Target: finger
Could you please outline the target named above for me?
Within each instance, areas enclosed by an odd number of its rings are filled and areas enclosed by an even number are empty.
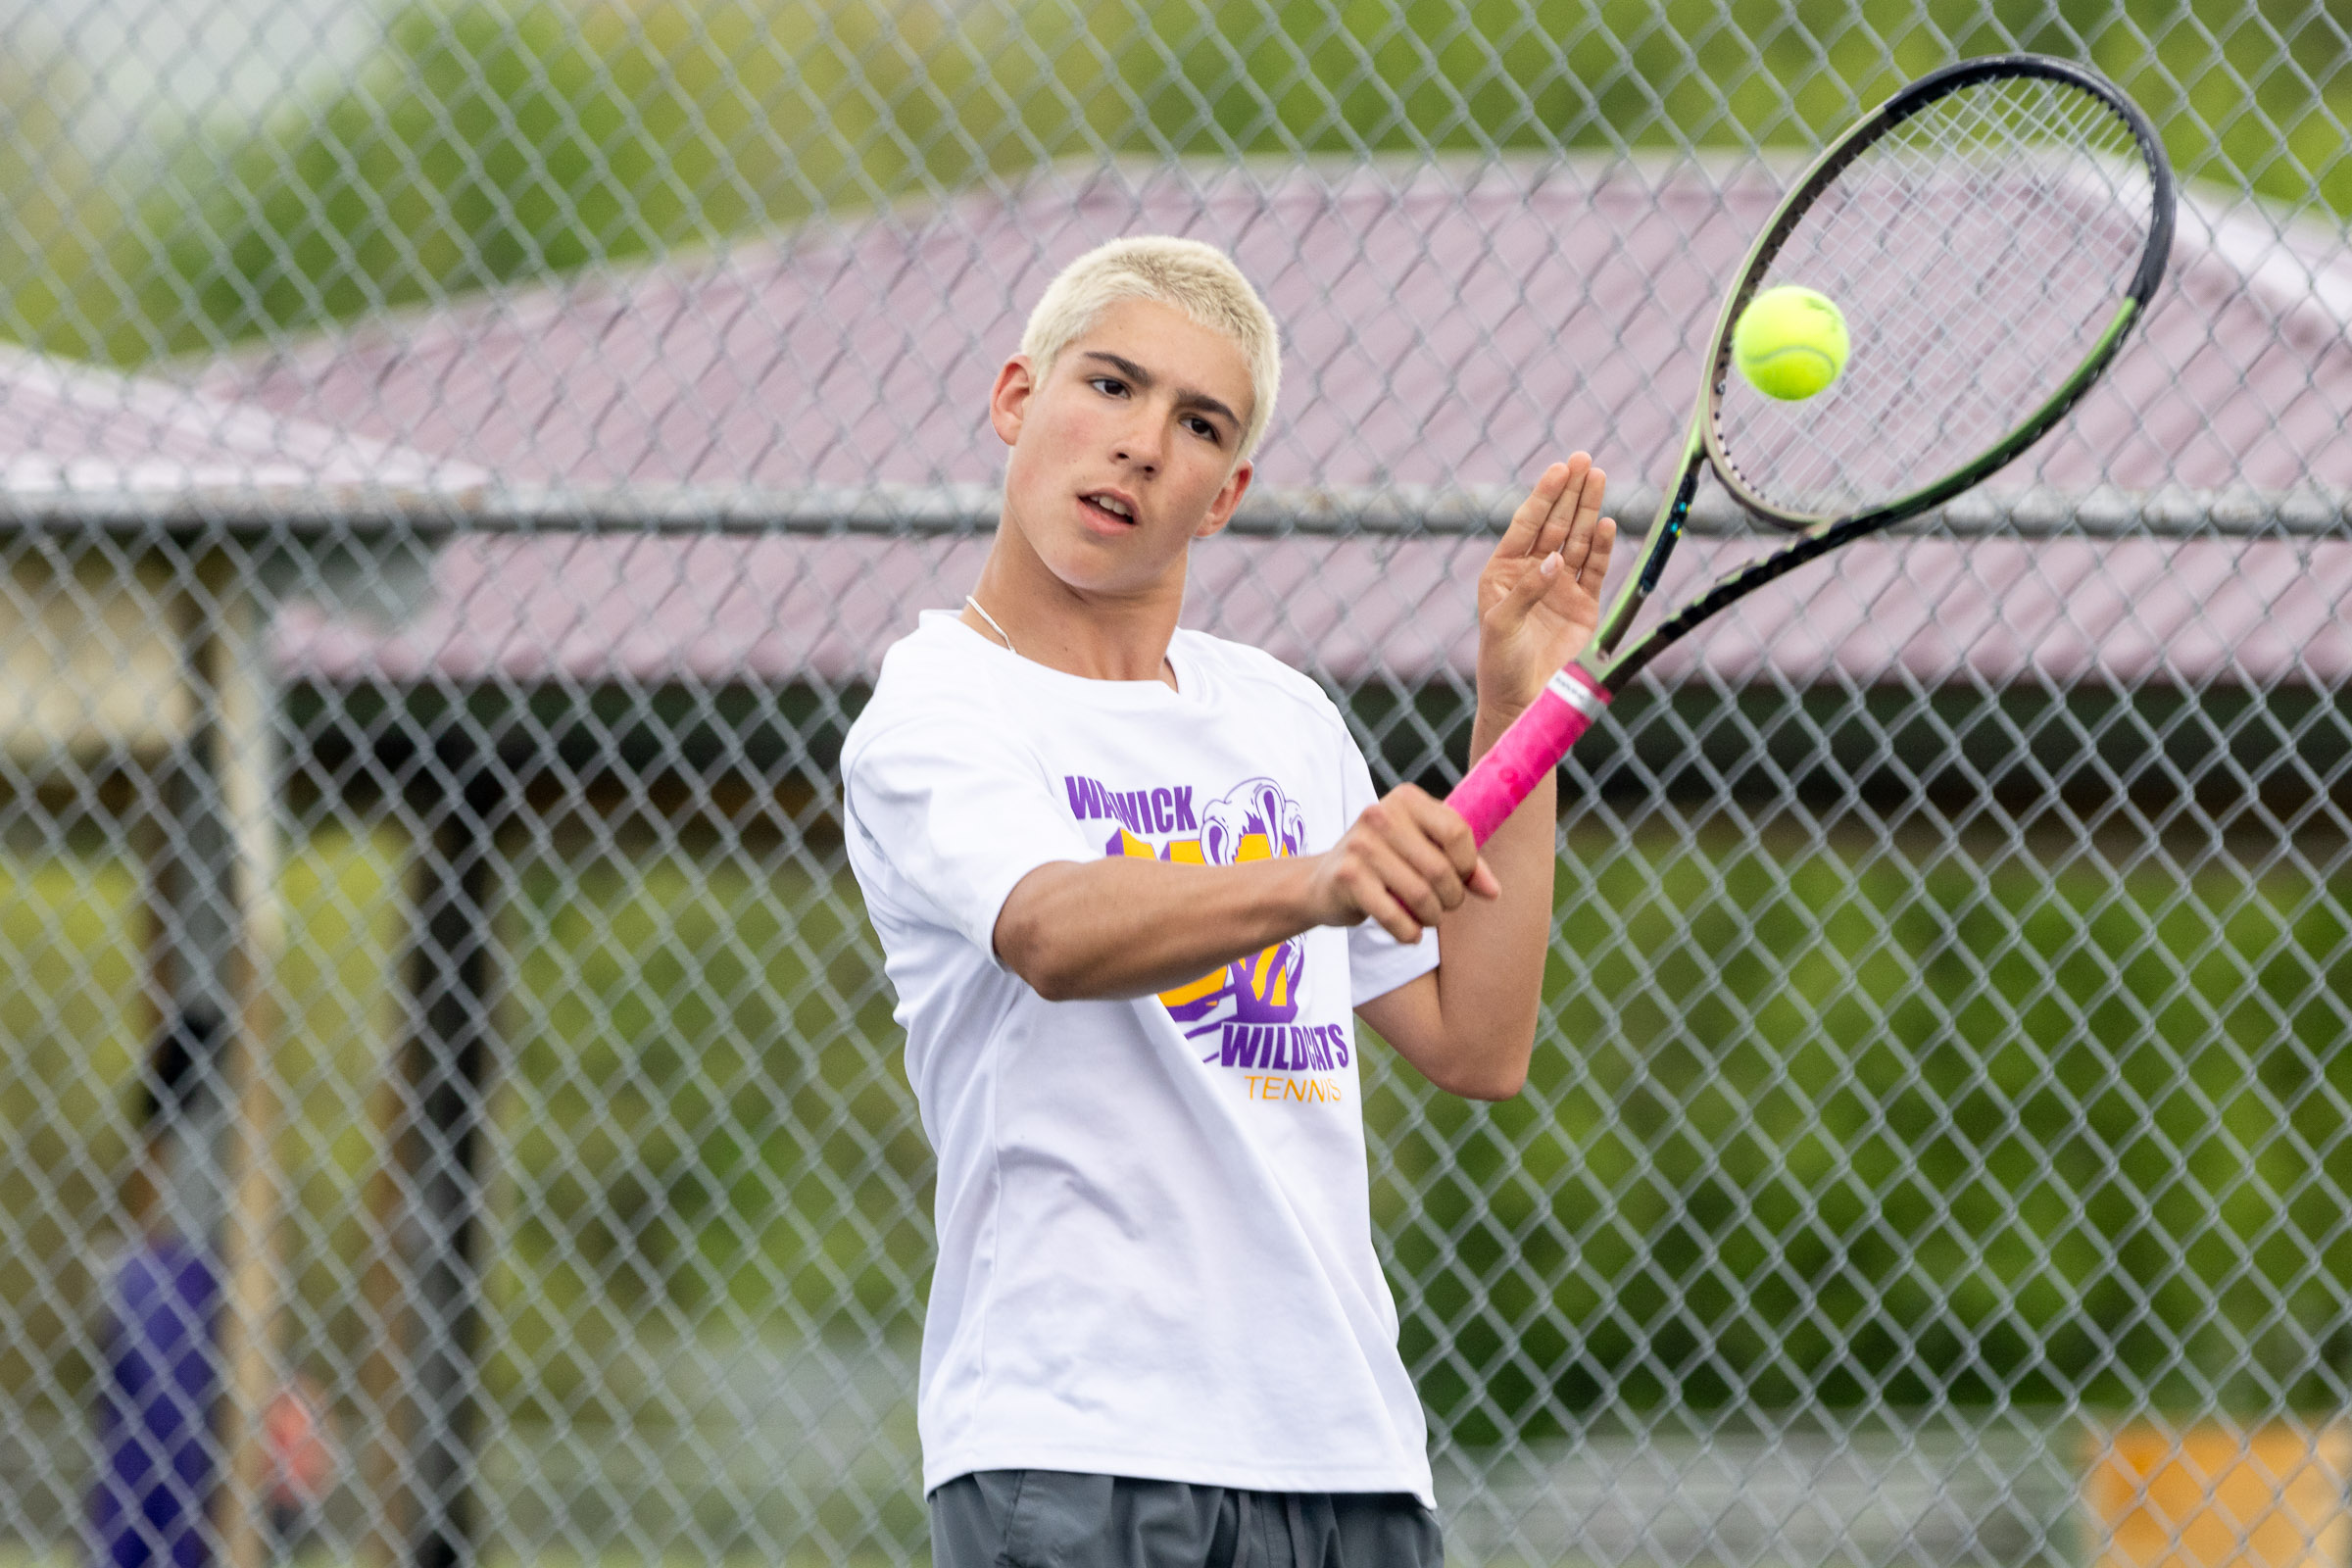
[[[1573,570],[1581,572],[1597,528],[1606,488],[1606,472],[1588,464],[1581,486],[1573,497],[1563,497],[1563,505],[1571,511],[1571,519],[1560,549],[1567,565]]]
[[[1447,906],[1430,882],[1393,843],[1375,840],[1362,845],[1362,862],[1378,879],[1389,895],[1424,925],[1436,924]]]
[[[1539,556],[1550,555],[1560,550],[1570,537],[1583,494],[1590,486],[1592,464],[1590,455],[1580,451],[1572,454],[1564,466],[1567,472],[1561,487],[1540,528],[1530,553]]]
[[[1468,890],[1473,894],[1485,900],[1492,901],[1499,898],[1501,893],[1499,882],[1482,857],[1477,861],[1467,884]]]
[[[1414,797],[1405,798],[1405,803],[1415,822],[1427,836],[1435,850],[1448,861],[1448,869],[1460,879],[1468,880],[1480,860],[1474,833],[1460,813],[1444,802],[1417,791]]]
[[[1529,495],[1514,513],[1494,552],[1497,559],[1533,555],[1539,536],[1574,478],[1582,479],[1569,464],[1552,464],[1540,475]]]
[[[1365,874],[1360,885],[1350,881],[1358,906],[1366,915],[1400,943],[1407,946],[1418,944],[1424,925],[1373,876]]]
[[[1584,563],[1577,574],[1579,584],[1596,592],[1606,578],[1617,530],[1615,519],[1602,516],[1597,523]]]
[[[1410,837],[1393,841],[1391,847],[1409,867],[1435,894],[1442,912],[1458,906],[1466,896],[1467,869],[1456,867],[1446,848],[1425,831],[1416,831]],[[1422,827],[1417,820],[1414,828]]]
[[[1512,604],[1521,614],[1551,592],[1563,573],[1564,565],[1560,554],[1554,552],[1542,558],[1533,570],[1523,570],[1510,586],[1504,602]]]

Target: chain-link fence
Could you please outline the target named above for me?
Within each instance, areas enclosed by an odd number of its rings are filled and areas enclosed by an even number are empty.
[[[1963,54],[2025,46],[2097,63],[2151,110],[2186,181],[2179,253],[2149,327],[2057,439],[1951,515],[1790,580],[1630,691],[1567,769],[1556,942],[1529,1090],[1494,1108],[1446,1100],[1377,1049],[1363,1062],[1376,1229],[1432,1430],[1451,1553],[1473,1563],[2341,1565],[2352,1356],[2352,728],[2339,695],[2350,674],[2352,52],[2341,8],[2276,2],[1322,0],[17,0],[0,10],[0,1555],[49,1562],[900,1563],[926,1556],[911,1407],[932,1180],[872,940],[841,855],[836,753],[891,639],[967,591],[994,522],[986,385],[1052,270],[1108,234],[1174,229],[1232,246],[1284,321],[1288,391],[1242,526],[1197,552],[1188,621],[1268,647],[1332,689],[1384,780],[1450,778],[1466,745],[1471,580],[1515,486],[1571,444],[1600,453],[1629,522],[1646,519],[1723,277],[1798,158],[1903,77]],[[1738,524],[1703,508],[1691,557],[1739,552]]]

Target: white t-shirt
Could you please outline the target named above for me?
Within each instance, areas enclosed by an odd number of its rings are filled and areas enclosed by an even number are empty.
[[[1091,681],[1028,662],[938,611],[893,650],[843,753],[850,858],[883,946],[923,1124],[938,1156],[937,1258],[922,1350],[918,1412],[927,1491],[971,1470],[1037,1467],[1277,1491],[1411,1493],[1434,1504],[1423,1412],[1396,1348],[1397,1313],[1373,1250],[1352,1008],[1436,967],[1436,933],[1408,949],[1374,925],[1318,928],[1155,998],[1048,1003],[995,958],[993,928],[1010,889],[1037,866],[1120,853],[1216,864],[1327,850],[1375,797],[1367,768],[1335,708],[1315,684],[1256,650],[1179,630],[1167,655],[1179,683]]]

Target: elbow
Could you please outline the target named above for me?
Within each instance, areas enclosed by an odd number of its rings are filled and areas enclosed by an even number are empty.
[[[1000,920],[995,937],[996,955],[1004,966],[1049,1003],[1085,1000],[1089,995],[1081,968],[1065,942],[1057,942],[1040,921],[1017,918],[1010,909]]]
[[[1516,1097],[1524,1087],[1527,1075],[1526,1067],[1524,1063],[1514,1068],[1496,1069],[1491,1068],[1449,1077],[1451,1081],[1442,1082],[1437,1086],[1463,1099],[1494,1102],[1505,1102]]]
[[[997,956],[1002,964],[1045,1000],[1052,1002],[1072,1000],[1074,980],[1065,966],[1054,963],[1050,951],[1041,951],[1042,945],[1021,940],[1001,926],[997,938]]]
[[[1067,967],[1036,962],[1026,966],[1008,963],[1008,967],[1044,1001],[1055,1003],[1085,1000],[1091,995],[1083,987],[1078,976]]]
[[[1430,1075],[1436,1087],[1457,1097],[1482,1102],[1503,1102],[1515,1098],[1525,1086],[1532,1054],[1533,1029],[1526,1036],[1506,1041],[1483,1041],[1479,1047],[1451,1053],[1441,1071]]]
[[[1095,967],[1099,961],[1071,934],[1082,922],[1074,918],[1066,894],[1069,873],[1080,867],[1064,863],[1042,866],[1017,883],[999,912],[992,936],[996,960],[1049,1003],[1095,999],[1103,995]]]

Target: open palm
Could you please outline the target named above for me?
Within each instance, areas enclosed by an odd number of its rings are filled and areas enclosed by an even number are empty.
[[[1607,477],[1581,452],[1547,468],[1515,514],[1481,573],[1478,589],[1480,635],[1477,676],[1481,706],[1500,706],[1513,712],[1533,702],[1550,676],[1584,650],[1595,631],[1615,532],[1614,520],[1600,515]]]

